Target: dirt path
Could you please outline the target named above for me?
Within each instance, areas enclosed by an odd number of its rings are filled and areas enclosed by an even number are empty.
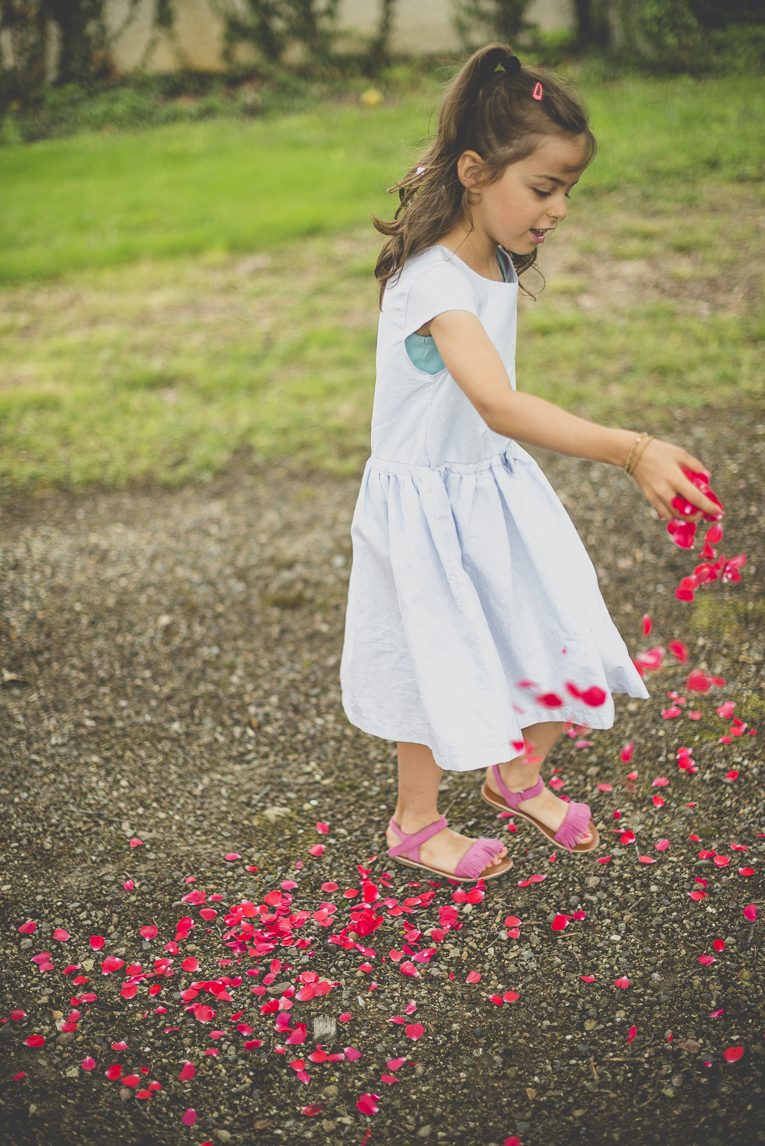
[[[608,602],[632,650],[680,637],[690,648],[690,665],[727,678],[726,687],[689,698],[678,719],[661,719],[669,690],[683,691],[688,669],[669,656],[646,704],[621,701],[617,726],[581,749],[568,739],[552,761],[573,797],[591,800],[611,862],[557,856],[524,826],[509,837],[515,871],[480,902],[454,902],[451,887],[418,883],[376,856],[393,794],[392,746],[349,728],[340,708],[337,672],[350,550],[348,529],[357,482],[244,473],[189,490],[54,498],[5,506],[2,515],[2,799],[3,821],[0,1142],[88,1146],[118,1137],[127,1144],[415,1141],[540,1144],[765,1141],[761,1126],[763,1054],[761,924],[744,919],[744,906],[763,899],[762,734],[717,742],[730,726],[714,710],[725,699],[750,726],[764,717],[765,427],[745,411],[677,431],[712,467],[728,512],[726,551],[750,554],[742,585],[706,586],[693,607],[675,601],[673,588],[694,559],[671,546],[618,471],[547,457],[542,460],[594,556]],[[456,776],[444,785],[452,823],[485,834],[506,830],[477,798],[477,778]],[[334,987],[312,1001],[282,996],[306,970]],[[357,913],[352,946],[346,888],[366,891],[368,934]],[[305,1044],[274,1031],[278,1013],[308,1026]],[[336,1061],[309,1061],[316,1044],[361,1051]],[[263,907],[261,938],[246,933],[255,909],[225,914],[248,900]],[[675,756],[680,745],[692,746],[698,772],[679,773]],[[553,933],[554,914],[581,911],[587,916]],[[610,835],[616,808],[637,842]],[[361,1114],[357,1100],[379,1094],[379,1113]],[[634,740],[633,782],[618,749]],[[506,937],[508,913],[522,919],[519,938]],[[642,639],[642,613],[654,617],[652,637]],[[203,891],[206,916],[184,895]],[[263,1003],[281,998],[281,1012],[261,1014]],[[738,1063],[722,1057],[729,1047],[744,1048]],[[122,1080],[103,1076],[112,1064],[122,1065]],[[180,1121],[188,1108],[197,1112],[193,1129]],[[319,1014],[331,1020],[324,1035],[313,1024]],[[187,1060],[197,1077],[177,1079]],[[106,956],[121,964],[102,975]],[[489,1001],[515,991],[517,1001]]]

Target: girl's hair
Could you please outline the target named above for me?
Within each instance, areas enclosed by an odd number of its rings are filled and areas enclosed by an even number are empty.
[[[508,165],[530,156],[545,135],[584,137],[587,164],[595,155],[596,143],[584,106],[570,86],[542,69],[521,66],[507,44],[495,43],[479,50],[468,60],[449,87],[440,106],[437,137],[424,157],[390,190],[399,192],[400,204],[390,223],[373,217],[374,227],[388,237],[378,257],[375,274],[380,286],[380,306],[387,283],[400,272],[406,260],[438,241],[464,216],[470,219],[470,191],[459,182],[457,162],[465,150],[475,150],[485,163],[484,184],[496,181]],[[525,256],[509,253],[519,275],[535,262],[536,251]],[[532,95],[538,84],[544,89],[541,100]]]

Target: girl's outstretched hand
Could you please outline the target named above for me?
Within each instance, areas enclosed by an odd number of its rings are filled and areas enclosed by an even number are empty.
[[[678,516],[672,505],[672,499],[679,496],[698,508],[699,513],[683,517],[688,521],[697,521],[702,513],[712,514],[715,519],[723,517],[720,507],[703,494],[687,477],[684,470],[694,473],[710,473],[699,460],[671,443],[653,439],[647,445],[640,456],[632,474],[634,480],[645,497],[656,510],[662,520],[669,520]]]

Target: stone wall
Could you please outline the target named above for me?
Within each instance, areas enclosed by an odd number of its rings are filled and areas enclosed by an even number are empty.
[[[147,3],[140,4],[136,16],[116,40],[114,54],[120,70],[131,71],[143,63],[152,71],[169,71],[184,66],[197,70],[219,70],[221,66],[221,26],[208,0],[183,0],[176,7],[176,24],[174,36],[152,34],[150,8]],[[394,52],[426,53],[458,50],[460,46],[453,27],[451,0],[398,0],[390,46]],[[379,15],[379,0],[343,0],[341,6],[339,47],[351,50],[362,46],[365,38],[374,33]],[[533,0],[527,17],[545,31],[573,27],[575,22],[574,0]],[[109,26],[116,31],[121,27],[128,14],[128,0],[111,0],[108,9]]]

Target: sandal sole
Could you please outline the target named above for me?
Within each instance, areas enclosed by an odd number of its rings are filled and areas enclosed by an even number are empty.
[[[482,879],[485,880],[492,879],[504,874],[512,868],[512,859],[510,859],[506,866],[494,865],[500,868],[487,874],[485,872],[473,877],[458,877],[454,873],[450,873],[409,860],[398,857],[389,857],[395,862],[405,866],[428,872],[449,880],[461,883],[465,883],[476,882]]]
[[[493,808],[508,812],[515,816],[519,816],[525,819],[557,846],[563,846],[555,840],[553,832],[532,816],[519,810],[511,809],[500,795],[496,795],[488,789],[485,782],[480,792],[483,800]],[[593,838],[588,844],[578,844],[572,849],[570,854],[583,854],[593,851],[599,846],[600,840],[599,833],[591,820],[588,826]]]

